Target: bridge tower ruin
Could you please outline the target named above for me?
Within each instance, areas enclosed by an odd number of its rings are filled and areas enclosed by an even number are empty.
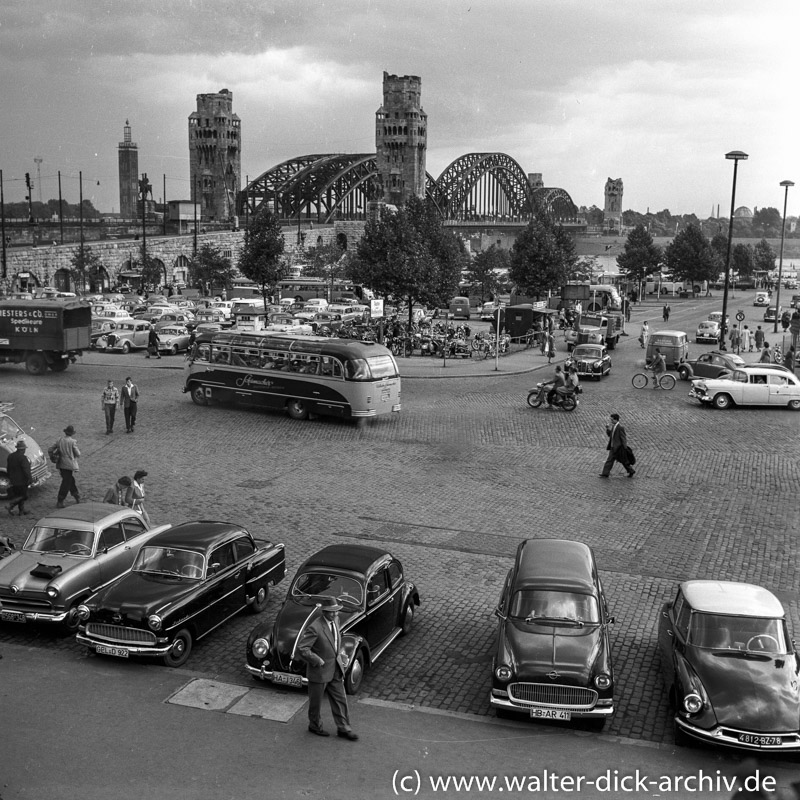
[[[609,177],[606,182],[605,189],[604,220],[603,226],[605,230],[621,232],[622,214],[623,183],[622,179],[612,179]]]
[[[412,196],[425,197],[427,135],[427,116],[421,106],[421,79],[416,76],[403,76],[391,75],[383,71],[383,103],[376,113],[376,161],[382,187],[382,202],[400,207]]]
[[[232,110],[232,93],[227,88],[215,93],[197,95],[197,110],[188,117],[191,193],[191,199],[198,203],[201,218],[220,222],[233,221],[236,213],[236,198],[240,190],[241,178],[241,140],[240,119]]]
[[[136,143],[132,141],[130,124],[127,118],[123,131],[123,141],[118,144],[118,170],[120,201],[120,218],[125,219],[137,219],[138,187],[138,148]]]

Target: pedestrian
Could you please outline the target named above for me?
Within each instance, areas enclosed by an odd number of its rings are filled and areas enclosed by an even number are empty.
[[[109,488],[104,496],[103,501],[105,503],[122,506],[129,506],[129,494],[132,482],[130,477],[126,476],[121,476],[113,486]]]
[[[150,519],[148,514],[143,505],[143,501],[145,496],[144,481],[148,474],[145,470],[137,470],[134,474],[128,497],[130,506],[141,514],[149,526]]]
[[[764,345],[765,333],[760,325],[759,325],[754,333],[755,348],[760,352],[763,348]]]
[[[795,362],[795,350],[794,346],[790,346],[787,350],[784,356],[783,362],[783,366],[791,372],[794,372]]]
[[[767,341],[763,341],[764,346],[760,356],[759,363],[772,363],[772,357],[769,344]]]
[[[27,447],[25,440],[21,439],[16,442],[16,449],[8,455],[6,467],[7,477],[11,485],[11,492],[8,497],[13,501],[7,505],[8,514],[13,515],[13,508],[17,507],[19,516],[31,514],[24,507],[25,502],[28,498],[28,489],[32,480],[30,462],[25,452]]]
[[[753,344],[752,333],[746,324],[742,329],[740,334],[741,346],[741,352],[753,352]]]
[[[548,364],[550,364],[552,359],[555,358],[555,338],[551,329],[547,334],[547,350]]]
[[[655,348],[655,352],[652,363],[650,365],[653,371],[653,388],[656,389],[660,388],[660,378],[666,371],[667,365],[664,357],[659,348]]]
[[[731,351],[738,354],[740,351],[740,333],[737,325],[734,324],[729,336]]]
[[[308,684],[309,707],[308,711],[309,731],[317,736],[329,736],[322,726],[321,705],[323,695],[327,695],[339,737],[357,741],[358,736],[350,727],[349,714],[343,680],[346,663],[341,647],[341,633],[338,622],[338,612],[342,607],[335,597],[321,597],[320,612],[304,630],[298,641],[298,653],[307,665],[306,673]]]
[[[606,448],[609,452],[602,471],[599,476],[605,478],[609,478],[614,462],[618,461],[625,469],[629,478],[634,477],[635,471],[629,462],[626,431],[620,422],[620,416],[616,413],[611,413],[609,422],[606,427],[606,431],[609,440]]]
[[[625,306],[625,318],[627,323],[630,323],[631,317],[631,308],[632,302],[626,299]]]
[[[671,307],[667,304],[665,307],[666,313],[666,317],[665,321],[669,321],[669,319],[671,312]]]
[[[113,433],[116,409],[120,401],[120,393],[114,385],[113,380],[109,379],[106,387],[103,391],[101,397],[101,407],[104,413],[106,428],[106,435]]]
[[[644,321],[642,325],[641,331],[639,339],[641,347],[646,349],[649,336],[649,326],[647,321]]]
[[[75,427],[69,424],[63,431],[64,435],[57,442],[58,459],[56,465],[61,475],[62,481],[58,491],[57,508],[64,508],[67,494],[72,495],[76,503],[80,503],[80,495],[76,483],[74,475],[79,469],[78,461],[80,454],[74,435]]]
[[[662,312],[662,318],[665,323],[668,321],[669,315],[669,307],[666,303],[663,307]]]
[[[134,384],[130,375],[126,380],[120,394],[120,404],[123,408],[126,427],[126,432],[131,433],[134,431],[137,417],[139,393],[138,387]]]
[[[151,323],[148,336],[148,344],[145,358],[150,358],[151,355],[159,359],[161,358],[159,350],[160,339],[154,325]]]

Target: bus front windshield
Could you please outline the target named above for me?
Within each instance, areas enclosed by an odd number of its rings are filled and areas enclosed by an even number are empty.
[[[348,380],[359,381],[371,381],[398,377],[398,372],[396,363],[390,354],[386,354],[363,359],[351,359],[345,362],[345,375]]]

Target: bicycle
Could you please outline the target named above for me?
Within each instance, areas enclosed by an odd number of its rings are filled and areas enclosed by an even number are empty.
[[[654,374],[650,377],[644,373],[635,373],[632,378],[632,384],[634,388],[641,389],[646,388],[652,379],[655,388],[659,388],[667,390],[672,390],[676,384],[676,378],[672,375],[668,373],[664,373],[659,376]]]

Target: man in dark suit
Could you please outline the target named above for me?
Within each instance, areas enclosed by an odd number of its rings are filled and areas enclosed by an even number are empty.
[[[32,482],[31,466],[25,452],[27,443],[21,439],[16,442],[16,448],[7,458],[7,476],[11,484],[13,494],[12,502],[7,507],[8,513],[12,516],[14,507],[18,507],[19,516],[31,514],[23,507],[28,497],[28,488]],[[8,495],[11,500],[12,495]]]
[[[610,416],[610,423],[607,425],[606,430],[609,440],[607,445],[608,455],[599,477],[608,478],[615,461],[618,461],[626,470],[629,478],[633,478],[635,471],[628,461],[627,450],[627,438],[625,429],[620,423],[620,415],[613,412]]]
[[[348,707],[343,680],[346,661],[341,649],[341,633],[338,622],[338,612],[342,607],[334,597],[322,598],[321,613],[304,629],[298,644],[298,653],[307,665],[309,705],[309,731],[320,736],[329,736],[328,732],[323,729],[321,717],[321,704],[323,696],[327,694],[339,737],[355,741],[359,736],[350,727]]]

